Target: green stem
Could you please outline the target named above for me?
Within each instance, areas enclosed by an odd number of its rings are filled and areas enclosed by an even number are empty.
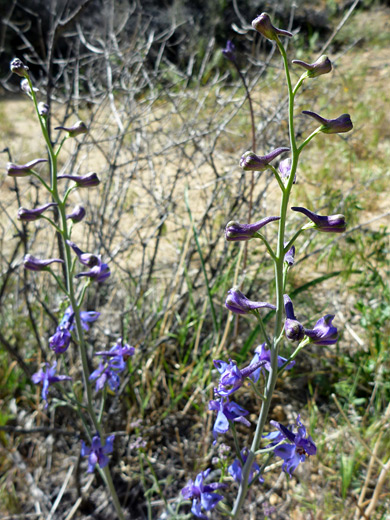
[[[249,475],[255,458],[255,454],[259,448],[265,424],[268,414],[278,374],[278,357],[279,343],[283,327],[283,321],[284,305],[283,300],[284,278],[284,245],[287,209],[288,203],[297,167],[299,153],[297,148],[294,130],[294,93],[292,87],[286,52],[281,42],[277,38],[276,43],[281,53],[285,70],[289,100],[288,113],[290,140],[291,156],[292,162],[290,175],[287,183],[282,190],[278,236],[277,252],[274,260],[275,268],[276,302],[276,314],[274,336],[273,344],[271,350],[271,364],[268,376],[265,393],[265,399],[262,403],[255,432],[252,443],[251,448],[242,472],[242,478],[236,499],[232,511],[232,518],[237,520],[240,516],[240,511],[245,499],[247,492]]]
[[[322,125],[311,133],[299,147],[298,150],[298,155],[299,155],[305,146],[321,131],[322,127]]]

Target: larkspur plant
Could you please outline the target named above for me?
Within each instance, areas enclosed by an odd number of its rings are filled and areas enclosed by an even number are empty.
[[[17,215],[18,219],[27,223],[41,219],[45,219],[61,237],[63,249],[63,258],[40,259],[28,253],[23,260],[24,268],[35,272],[42,271],[49,273],[54,277],[63,296],[65,310],[54,333],[49,339],[49,346],[52,352],[52,361],[32,375],[32,383],[42,386],[42,396],[45,410],[49,407],[55,394],[50,388],[56,384],[61,404],[67,404],[79,414],[87,442],[83,441],[80,446],[81,457],[88,457],[88,472],[93,472],[97,468],[107,488],[119,519],[125,519],[109,468],[109,455],[114,449],[114,435],[107,435],[103,426],[103,412],[107,388],[116,393],[120,384],[120,375],[127,367],[127,359],[134,354],[134,348],[126,344],[120,338],[110,350],[94,353],[102,359],[98,368],[91,374],[89,370],[88,352],[85,334],[89,329],[91,324],[99,318],[100,313],[94,310],[83,310],[88,287],[93,283],[103,283],[111,276],[110,268],[102,259],[100,255],[83,251],[71,239],[73,226],[82,221],[86,214],[85,208],[79,205],[68,209],[70,193],[79,188],[87,189],[95,187],[101,182],[96,173],[91,172],[84,175],[58,174],[57,162],[59,154],[66,139],[73,138],[88,132],[87,126],[80,120],[70,127],[59,126],[55,129],[66,133],[56,151],[52,145],[47,124],[49,106],[43,102],[37,103],[37,89],[33,86],[28,67],[16,58],[10,64],[11,71],[23,78],[21,88],[32,100],[46,146],[49,159],[38,158],[21,165],[7,163],[7,174],[11,177],[26,177],[32,175],[38,179],[51,201],[34,209],[20,208]],[[66,354],[71,345],[75,347],[81,360],[84,392],[80,395],[72,381],[71,375],[59,375],[56,371],[64,371],[68,374],[73,366]],[[50,180],[43,174],[36,171],[36,166],[48,162],[50,170]],[[57,181],[62,179],[70,180],[70,187],[60,193]],[[55,264],[61,264],[64,268],[64,281],[56,272]],[[51,218],[49,210],[54,208],[58,213],[59,219]],[[76,274],[78,262],[87,269]],[[96,384],[95,393],[92,384]]]
[[[259,238],[264,244],[274,264],[276,304],[250,300],[237,288],[229,289],[225,304],[228,310],[238,315],[254,315],[258,321],[264,342],[256,349],[254,357],[244,368],[239,368],[234,360],[215,360],[214,365],[221,376],[214,390],[215,397],[209,404],[209,409],[217,414],[213,429],[214,445],[224,434],[232,433],[236,450],[236,458],[228,468],[228,473],[238,485],[238,492],[233,506],[230,511],[222,496],[211,492],[216,489],[222,489],[222,483],[207,484],[207,477],[211,471],[210,467],[197,475],[195,483],[191,481],[182,491],[184,498],[193,500],[191,512],[198,518],[211,518],[208,514],[213,508],[218,508],[232,519],[242,518],[242,509],[249,485],[255,482],[264,483],[264,470],[273,455],[282,460],[282,469],[290,478],[300,463],[304,463],[308,457],[316,454],[317,448],[297,414],[296,427],[289,427],[274,421],[269,422],[277,431],[264,434],[273,395],[278,376],[286,369],[290,369],[297,363],[296,356],[307,344],[334,345],[338,338],[338,330],[332,323],[334,316],[329,314],[319,319],[312,329],[306,328],[296,319],[291,298],[285,292],[287,276],[294,263],[296,239],[306,230],[312,229],[329,233],[342,233],[347,229],[344,215],[321,216],[303,207],[291,207],[292,211],[301,213],[310,220],[297,230],[289,240],[286,236],[287,211],[291,192],[296,180],[298,161],[306,145],[320,132],[330,134],[348,132],[353,128],[350,115],[344,114],[334,119],[327,119],[311,111],[302,112],[321,124],[301,144],[297,143],[294,127],[294,106],[295,98],[304,81],[328,73],[333,69],[328,56],[322,56],[312,64],[295,59],[293,63],[305,69],[296,85],[292,86],[289,65],[284,45],[280,38],[294,36],[291,32],[274,27],[268,14],[264,12],[252,22],[253,28],[277,46],[281,54],[285,71],[288,93],[289,147],[281,146],[262,156],[250,151],[243,154],[239,165],[246,171],[258,171],[271,170],[281,190],[280,216],[266,217],[252,224],[228,223],[225,230],[226,241],[247,241]],[[250,384],[261,402],[255,431],[250,445],[241,447],[234,427],[238,422],[249,428],[248,411],[239,404],[239,389]],[[279,221],[276,251],[258,230],[273,221]],[[237,68],[237,57],[234,44],[230,40],[222,53]],[[279,355],[285,339],[296,344],[295,349],[287,358]],[[273,336],[268,331],[263,317],[266,312],[275,314]],[[291,157],[281,160],[278,170],[270,163],[280,155],[288,152]],[[268,455],[262,465],[258,465],[258,457],[263,454]],[[227,473],[222,471],[222,480]]]

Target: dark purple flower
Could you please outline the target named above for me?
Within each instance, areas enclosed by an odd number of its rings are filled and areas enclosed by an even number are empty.
[[[223,497],[213,491],[226,487],[226,485],[221,483],[217,483],[203,484],[212,470],[210,468],[201,472],[196,477],[195,482],[191,480],[188,483],[182,490],[182,494],[185,499],[192,500],[191,512],[198,518],[206,519],[208,518],[202,511],[203,508],[206,512],[212,510]]]
[[[46,402],[45,409],[48,405],[48,392],[49,386],[57,382],[60,382],[66,380],[71,380],[71,377],[62,375],[55,376],[56,370],[57,362],[54,362],[50,368],[49,363],[46,363],[46,370],[41,369],[36,373],[32,375],[32,380],[34,384],[42,384],[42,397]]]
[[[11,72],[16,74],[21,77],[27,77],[29,68],[18,58],[14,58],[11,62],[10,64],[10,68]]]
[[[241,224],[234,221],[230,221],[227,225],[225,229],[225,237],[227,241],[245,241],[255,237],[257,232],[268,223],[273,221],[280,220],[280,217],[267,217],[252,224]]]
[[[68,328],[62,328],[58,327],[54,335],[49,338],[49,345],[51,349],[57,354],[61,354],[65,352],[68,348],[71,340],[71,334]]]
[[[222,53],[226,59],[227,58],[230,61],[234,63],[236,62],[235,47],[235,46],[232,41],[228,40],[226,44],[226,46],[222,51]]]
[[[98,319],[101,313],[96,311],[81,311],[80,314],[81,325],[85,331],[89,331],[89,323],[92,323]],[[66,328],[70,330],[70,331],[74,330],[75,326],[74,319],[74,313],[72,307],[68,306],[64,313],[64,314],[58,328]]]
[[[299,341],[303,339],[305,335],[305,331],[304,328],[300,322],[296,320],[294,313],[292,300],[290,298],[286,293],[284,296],[284,303],[286,316],[285,325],[285,333],[287,338],[292,341]]]
[[[239,369],[233,360],[229,360],[229,363],[219,360],[214,360],[213,362],[215,367],[219,371],[221,375],[216,392],[219,396],[224,397],[229,396],[242,386],[246,378],[252,376],[250,375],[265,364],[265,361],[261,360],[250,364],[249,366]]]
[[[257,309],[266,308],[275,310],[277,308],[273,305],[265,302],[258,302],[249,300],[242,292],[237,289],[232,288],[228,291],[228,295],[225,302],[225,306],[232,312],[239,314],[247,314]]]
[[[38,164],[43,162],[47,162],[47,159],[41,158],[30,161],[23,165],[17,165],[8,161],[7,166],[7,175],[14,177],[22,177],[27,176],[31,174],[31,170]]]
[[[250,151],[245,152],[241,158],[239,165],[243,170],[248,171],[263,171],[267,169],[270,162],[278,156],[284,152],[289,151],[289,148],[285,147],[281,147],[274,150],[268,154],[264,156],[257,156],[254,152]]]
[[[341,233],[345,232],[346,228],[345,216],[341,214],[332,215],[328,216],[321,216],[312,212],[306,208],[300,207],[292,207],[291,210],[302,213],[308,217],[316,226],[312,226],[319,231],[324,232],[330,232]]]
[[[229,466],[228,471],[229,473],[237,483],[241,483],[242,477],[242,463],[238,458]],[[256,461],[254,461],[251,469],[249,474],[249,478],[248,482],[251,483],[254,478],[258,477],[259,482],[263,484],[264,480],[260,474],[260,468]],[[244,465],[248,457],[248,452],[250,451],[246,448],[241,449],[241,457]]]
[[[332,65],[330,59],[326,55],[322,55],[321,57],[317,59],[314,63],[310,64],[300,60],[292,60],[292,63],[296,64],[306,69],[306,77],[312,78],[328,73],[332,70]]]
[[[80,205],[77,205],[70,214],[66,216],[67,219],[71,219],[73,223],[77,223],[81,221],[82,221],[86,214],[86,211],[84,207]]]
[[[278,432],[273,432],[263,437],[272,440],[270,446],[274,446],[284,440],[289,441],[279,446],[275,447],[274,451],[275,455],[281,457],[284,461],[282,468],[290,477],[298,465],[306,459],[306,456],[315,455],[317,450],[316,446],[310,436],[306,436],[306,430],[300,420],[300,416],[298,414],[297,421],[297,432],[295,435],[292,431],[276,421],[270,421],[270,424],[277,428]]]
[[[109,266],[101,261],[100,255],[96,255],[88,253],[84,253],[74,242],[67,240],[67,244],[72,248],[78,257],[79,261],[84,265],[91,268],[89,271],[83,272],[76,275],[76,279],[77,278],[85,276],[90,278],[97,282],[102,282],[106,280],[110,275],[110,271]]]
[[[313,343],[317,345],[324,346],[331,345],[336,343],[338,339],[338,333],[337,328],[332,325],[332,322],[335,316],[329,314],[319,319],[313,329],[304,329],[305,335],[310,338],[310,343]]]
[[[48,203],[42,206],[31,210],[32,209],[27,209],[22,207],[18,210],[18,214],[17,216],[19,220],[26,221],[28,222],[37,220],[41,218],[43,212],[45,212],[48,208],[52,207],[57,206],[57,203]]]
[[[88,473],[92,473],[97,463],[102,469],[108,464],[109,460],[106,454],[112,453],[113,449],[113,442],[115,438],[115,435],[107,436],[106,442],[104,446],[102,446],[100,436],[97,435],[92,438],[92,442],[91,447],[87,447],[84,441],[82,441],[81,456],[83,457],[88,456]]]
[[[256,383],[259,379],[261,373],[264,369],[269,372],[271,369],[271,351],[267,348],[265,342],[255,349],[255,354],[249,366],[249,367],[261,364],[253,373],[249,376],[252,381]],[[285,364],[287,359],[281,356],[278,356],[277,364],[279,368]],[[286,369],[291,369],[295,365],[295,361],[291,361],[286,367]]]
[[[252,21],[252,27],[261,34],[268,39],[272,41],[274,40],[277,41],[279,36],[286,36],[291,37],[293,36],[291,32],[274,27],[268,14],[264,12]]]
[[[75,137],[81,134],[84,134],[88,132],[88,130],[84,122],[82,121],[77,121],[73,126],[69,127],[61,126],[55,127],[55,130],[63,130],[67,132],[68,132],[68,137]]]
[[[25,268],[34,271],[43,271],[48,270],[49,265],[53,263],[63,263],[65,262],[61,259],[55,259],[57,258],[50,259],[46,259],[42,260],[35,257],[29,254],[26,254],[23,261]]]
[[[302,111],[302,113],[311,117],[317,120],[321,125],[321,131],[328,134],[341,133],[347,132],[353,129],[353,125],[349,114],[343,114],[335,119],[328,119],[324,118],[317,114],[311,111]]]
[[[285,255],[284,260],[288,265],[290,267],[292,267],[294,265],[295,257],[295,246],[293,245],[287,252]]]
[[[86,188],[95,187],[100,184],[100,180],[95,172],[91,172],[82,176],[64,174],[57,177],[59,179],[69,179],[75,182],[77,187],[82,188]]]
[[[291,169],[291,159],[289,158],[285,158],[287,159],[282,160],[279,165],[279,172],[280,174],[282,179],[287,180],[288,180],[290,175]],[[296,175],[295,173],[293,184],[297,183],[296,182]]]
[[[213,400],[209,401],[209,410],[217,411],[217,417],[213,428],[214,444],[219,434],[225,434],[228,430],[230,425],[230,421],[235,422],[239,422],[247,426],[250,426],[250,422],[244,417],[250,413],[233,401],[229,401],[229,399],[221,397],[219,401]]]

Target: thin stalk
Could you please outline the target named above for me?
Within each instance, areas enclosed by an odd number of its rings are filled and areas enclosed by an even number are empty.
[[[286,52],[281,42],[277,38],[276,42],[282,56],[285,70],[288,92],[289,103],[288,108],[288,114],[290,141],[290,145],[292,157],[291,172],[286,185],[282,191],[276,259],[274,259],[275,269],[276,301],[276,314],[274,336],[273,344],[271,350],[271,364],[268,376],[265,393],[266,398],[261,407],[255,432],[252,443],[251,448],[242,472],[242,478],[236,499],[232,511],[232,519],[238,519],[240,515],[240,511],[245,499],[247,493],[249,476],[255,457],[255,453],[259,448],[265,424],[268,414],[278,374],[278,358],[279,342],[283,326],[283,315],[284,307],[283,300],[284,278],[284,244],[287,209],[289,199],[297,167],[299,153],[297,148],[294,130],[294,93],[292,87]]]

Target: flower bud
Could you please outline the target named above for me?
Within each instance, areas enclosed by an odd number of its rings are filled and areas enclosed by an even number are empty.
[[[230,61],[234,63],[236,62],[235,47],[235,45],[229,39],[226,44],[226,46],[222,51],[222,53],[226,59],[227,58]]]
[[[249,240],[256,235],[257,231],[270,222],[280,220],[280,217],[267,217],[257,222],[252,224],[241,224],[237,222],[231,221],[228,223],[225,229],[225,237],[227,241],[244,241]]]
[[[30,161],[23,165],[17,165],[8,161],[7,166],[7,175],[14,177],[22,177],[27,176],[31,174],[31,170],[38,164],[43,162],[47,162],[47,159],[41,158]]]
[[[28,96],[32,98],[31,92],[31,88],[29,83],[27,79],[26,78],[21,81],[20,86],[21,90],[27,94]],[[38,92],[39,90],[38,88],[34,87],[33,86],[33,90],[34,92]]]
[[[268,154],[264,156],[258,156],[253,152],[249,151],[245,152],[241,158],[240,163],[240,167],[245,171],[263,171],[267,169],[270,162],[283,152],[289,151],[289,148],[285,147],[281,147],[274,150]]]
[[[21,77],[27,77],[29,68],[18,58],[14,58],[11,62],[10,64],[10,68],[11,72],[16,74]]]
[[[304,328],[300,322],[296,320],[294,313],[293,306],[292,302],[289,296],[286,294],[284,296],[284,303],[286,316],[285,325],[285,333],[287,338],[292,341],[299,341],[303,339],[305,335]]]
[[[326,119],[315,113],[311,111],[302,111],[302,113],[311,117],[317,120],[321,125],[321,132],[329,134],[340,133],[344,133],[352,130],[353,126],[351,119],[349,114],[343,114],[335,119]]]
[[[80,205],[77,205],[70,214],[65,218],[70,219],[71,219],[73,223],[77,223],[81,221],[82,221],[85,216],[86,212],[85,208]]]
[[[63,260],[54,258],[55,259],[48,259],[42,260],[35,257],[29,254],[27,254],[24,258],[23,262],[26,269],[34,271],[43,271],[48,270],[48,266],[53,263],[64,263],[64,261]]]
[[[83,176],[69,175],[58,175],[57,179],[65,179],[63,178],[69,179],[75,182],[76,182],[76,186],[80,188],[85,188],[94,187],[98,185],[99,185],[100,181],[96,173],[92,172],[91,172]]]
[[[322,232],[330,232],[341,233],[345,232],[346,228],[345,216],[341,214],[332,215],[328,216],[321,216],[316,214],[305,208],[299,207],[292,207],[291,209],[294,211],[300,212],[307,216],[314,224],[314,228]]]
[[[266,302],[257,302],[249,300],[242,292],[237,289],[231,289],[228,291],[228,295],[225,302],[225,306],[231,311],[237,314],[247,314],[255,310],[262,308],[267,308],[275,310],[276,308],[275,306]]]
[[[295,257],[295,246],[293,245],[287,252],[285,255],[284,260],[288,265],[290,267],[292,267],[294,265]]]
[[[43,117],[47,117],[49,112],[49,105],[43,102],[39,102],[41,103],[38,103],[38,111],[39,115]]]
[[[292,33],[288,31],[279,29],[273,26],[270,18],[268,14],[264,12],[252,21],[252,27],[261,34],[268,39],[272,41],[277,41],[279,36],[284,36],[293,37]]]
[[[28,209],[21,207],[18,211],[18,213],[17,218],[20,220],[29,222],[30,221],[34,221],[40,219],[42,215],[42,213],[51,207],[57,206],[57,203],[48,203],[43,206],[33,209]]]
[[[68,132],[68,137],[75,137],[81,134],[84,134],[88,132],[88,130],[84,122],[82,121],[78,121],[71,127],[67,127],[61,126],[55,127],[55,130],[63,130]]]
[[[324,74],[329,73],[332,69],[332,65],[330,59],[326,55],[322,55],[318,60],[311,64],[305,62],[300,60],[292,60],[292,63],[296,64],[306,69],[306,78],[314,78]]]

